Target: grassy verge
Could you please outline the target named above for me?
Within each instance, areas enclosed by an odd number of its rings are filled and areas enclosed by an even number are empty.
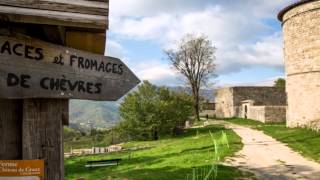
[[[89,133],[85,134],[67,127],[64,127],[64,152],[70,152],[71,149],[90,149],[93,147],[104,147],[108,146],[114,141],[116,142],[118,137],[116,133],[118,133],[110,130],[93,130],[92,135]]]
[[[65,140],[64,143],[64,152],[70,152],[71,149],[89,149],[93,147],[106,147],[108,144],[109,146],[108,141],[104,140],[104,139],[100,141],[96,140],[94,137],[88,136],[83,136],[75,140]]]
[[[253,127],[253,128],[265,125],[264,123],[257,121],[247,119],[235,118],[224,118],[226,119],[222,119],[220,120],[224,120],[235,124],[247,126]]]
[[[232,119],[225,120],[240,125],[246,125],[251,127],[262,131],[266,134],[271,136],[279,141],[287,144],[291,148],[306,157],[314,160],[320,163],[320,133],[309,129],[301,128],[287,128],[284,123],[280,124],[264,124],[260,122],[256,121],[236,118]]]
[[[183,135],[178,137],[162,139],[157,141],[131,142],[125,144],[123,148],[132,149],[140,149],[140,150],[99,155],[66,159],[65,163],[66,179],[71,180],[80,178],[89,180],[94,179],[123,179],[144,180],[191,179],[192,168],[201,169],[209,168],[214,155],[214,150],[209,131],[211,131],[214,137],[219,138],[222,131],[226,132],[229,142],[230,148],[228,149],[224,147],[220,149],[221,157],[222,158],[233,155],[234,153],[242,148],[241,139],[232,130],[228,130],[218,126],[210,126],[210,127],[194,129],[190,129]],[[231,179],[249,177],[253,177],[253,175],[249,173],[243,172],[235,168],[220,165],[217,179]],[[121,164],[118,166],[89,169],[84,167],[86,161],[106,159],[112,159],[115,158],[122,158]]]

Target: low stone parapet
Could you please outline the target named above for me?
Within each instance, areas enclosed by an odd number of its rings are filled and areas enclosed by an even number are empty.
[[[285,122],[286,120],[286,114],[287,106],[263,106],[255,105],[254,106],[255,102],[251,100],[245,100],[247,101],[243,101],[242,106],[241,112],[241,116],[242,118],[256,120],[265,123],[274,123]]]

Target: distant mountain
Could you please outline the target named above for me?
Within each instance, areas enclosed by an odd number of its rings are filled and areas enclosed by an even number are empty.
[[[214,101],[214,97],[215,89],[201,89],[200,92],[200,96],[209,101],[212,102]],[[168,87],[170,90],[178,92],[183,92],[187,93],[191,95],[192,93],[192,89],[190,87],[176,86],[174,87]]]
[[[91,127],[92,126],[96,128],[109,128],[115,125],[116,125],[119,120],[120,119],[118,110],[119,108],[120,102],[99,102],[93,101],[75,100],[71,100],[70,103],[69,107],[70,107],[69,115],[71,126],[72,128],[79,129],[90,129]]]
[[[82,131],[89,131],[91,127],[107,129],[114,126],[118,123],[120,119],[119,112],[119,108],[121,101],[122,103],[123,98],[116,102],[98,102],[94,101],[76,100],[71,100],[69,105],[70,109],[69,113],[70,123],[70,127]],[[201,96],[210,101],[214,101],[214,90],[203,89],[200,93]],[[191,95],[191,89],[187,87],[168,87],[170,90],[175,91],[185,92]]]

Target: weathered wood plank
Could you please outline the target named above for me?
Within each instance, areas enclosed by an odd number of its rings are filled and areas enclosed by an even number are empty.
[[[37,24],[52,25],[71,27],[91,28],[94,29],[108,29],[108,16],[94,15],[74,13],[67,12],[53,11],[37,9],[32,9],[17,7],[6,6],[0,5],[0,21],[8,22],[25,23]]]
[[[109,2],[109,0],[88,0],[86,1],[90,1],[103,2],[107,2],[105,1]]]
[[[46,42],[48,42],[56,44],[65,44],[65,28],[61,26],[60,26],[42,25],[42,32],[44,35],[46,39]]]
[[[141,81],[134,75],[130,69],[118,59],[99,55],[47,43],[33,39],[27,38],[23,39],[19,39],[0,36],[0,98],[54,98],[77,99],[105,100],[117,100],[134,87]]]
[[[23,107],[23,112],[22,147],[22,151],[23,159],[29,160],[38,159],[45,159],[45,180],[60,180],[64,179],[64,172],[63,141],[63,127],[61,119],[63,113],[61,106],[63,106],[65,101],[64,100],[44,99],[39,99],[37,100],[34,99],[30,100],[24,100]]]
[[[0,0],[0,5],[9,6],[28,8],[46,10],[57,11],[66,12],[70,12],[84,14],[107,16],[108,14],[108,10],[109,6],[108,4],[108,0],[102,1],[98,1],[76,0]]]
[[[138,83],[130,84],[126,80],[110,79],[100,79],[95,77],[71,73],[66,71],[62,71],[57,68],[49,68],[45,66],[28,66],[24,67],[20,66],[16,66],[17,61],[11,61],[14,63],[1,64],[0,69],[0,97],[9,99],[34,98],[48,98],[71,99],[83,99],[94,100],[113,101],[117,100]]]
[[[22,114],[22,101],[20,100],[10,100],[0,99],[0,134],[1,132],[0,139],[0,160],[16,160],[21,158],[22,156],[21,146],[22,140],[21,127],[22,120],[21,122]]]
[[[61,117],[63,125],[68,126],[69,126],[69,100],[61,100],[61,103],[59,104],[61,109],[62,115],[62,119]]]
[[[74,31],[68,30],[66,33],[66,43],[68,47],[70,47],[81,50],[87,51],[98,54],[102,54],[103,55],[105,51],[105,47],[106,37],[105,33],[95,33],[79,31]]]

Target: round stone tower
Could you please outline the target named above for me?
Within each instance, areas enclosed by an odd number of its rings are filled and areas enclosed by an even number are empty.
[[[286,69],[286,88],[288,105],[287,116],[287,126],[292,127],[309,127],[315,129],[320,129],[320,0],[302,0],[284,9],[279,13],[278,18],[282,23],[283,27],[284,39],[285,69]]]

